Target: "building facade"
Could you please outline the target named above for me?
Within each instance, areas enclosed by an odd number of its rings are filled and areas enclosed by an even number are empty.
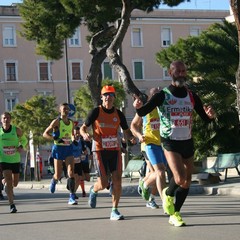
[[[85,84],[87,84],[86,77],[89,71],[91,60],[88,43],[85,39],[88,32],[86,27],[82,25],[77,28],[75,34],[65,42],[65,54],[62,59],[55,61],[48,61],[42,56],[36,54],[35,49],[35,43],[28,41],[20,36],[22,20],[16,6],[0,6],[0,103],[0,112],[11,111],[17,103],[23,103],[28,99],[36,95],[52,95],[56,96],[57,103],[66,102],[74,103],[74,93]],[[229,11],[195,10],[155,10],[154,12],[147,14],[141,11],[135,10],[132,15],[130,25],[122,44],[121,51],[123,62],[126,66],[136,86],[142,91],[148,93],[150,88],[158,86],[164,87],[169,85],[171,81],[167,74],[167,70],[156,63],[156,53],[172,44],[175,44],[179,38],[185,38],[191,35],[196,36],[206,29],[212,24],[217,22],[221,22],[229,15]],[[130,122],[135,115],[135,111],[132,106],[133,99],[127,95],[123,108],[128,121]],[[113,71],[109,65],[108,58],[102,64],[103,77],[118,80],[117,73]],[[44,173],[47,171],[47,159],[51,149],[47,148],[40,149],[43,161]],[[83,119],[73,119],[81,122]]]
[[[33,96],[38,94],[47,95],[55,95],[58,103],[68,101],[69,98],[72,104],[74,97],[74,92],[86,83],[86,78],[90,66],[91,58],[87,41],[85,40],[88,32],[85,26],[82,25],[77,28],[75,33],[71,38],[66,41],[65,48],[68,57],[64,56],[59,61],[48,61],[42,56],[35,54],[35,43],[28,41],[20,36],[22,20],[16,6],[0,6],[0,31],[1,35],[0,42],[0,96],[2,100],[0,103],[0,111],[11,111],[17,103],[22,103]],[[139,89],[147,93],[150,88],[157,86],[167,86],[170,82],[166,69],[157,64],[155,55],[159,51],[166,48],[170,45],[176,43],[179,38],[185,38],[190,35],[195,36],[199,35],[202,31],[207,29],[212,23],[221,22],[229,15],[229,11],[195,10],[157,10],[151,13],[147,14],[141,11],[135,10],[132,15],[130,26],[122,44],[122,50],[121,48],[123,62],[127,67],[134,82]],[[107,58],[102,65],[103,77],[107,77],[111,79],[118,79],[117,75],[110,67]],[[127,97],[124,106],[125,113],[129,121],[133,118],[134,114],[131,97]]]

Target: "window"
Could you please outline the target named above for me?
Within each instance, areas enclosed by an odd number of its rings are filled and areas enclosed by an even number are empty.
[[[8,61],[10,62],[5,62],[5,77],[6,81],[11,82],[17,81],[17,62],[15,61]]]
[[[141,60],[134,60],[133,63],[133,69],[134,79],[143,79],[144,77],[143,65],[143,61]]]
[[[80,33],[80,29],[78,28],[77,28],[74,34],[69,40],[69,46],[72,47],[79,47],[81,46],[80,35],[81,37]]]
[[[131,36],[132,38],[132,46],[135,47],[139,47],[143,46],[142,41],[142,33],[141,28],[132,28]]]
[[[16,104],[16,100],[17,102],[16,98],[7,98],[9,99],[5,99],[5,107],[7,111],[12,111],[14,108]]]
[[[6,47],[15,47],[16,45],[16,33],[15,26],[13,25],[7,25],[3,26],[3,32],[2,37],[3,35],[3,46]]]
[[[161,31],[162,47],[166,47],[170,46],[171,42],[171,29],[168,27],[163,27],[161,30]]]
[[[45,96],[49,96],[53,95],[53,94],[52,90],[37,89],[36,90],[37,94],[40,95]]]
[[[84,79],[82,77],[82,61],[70,61],[70,66],[71,70],[70,68],[71,74],[71,80],[80,80]]]
[[[38,62],[38,77],[39,81],[49,81],[50,79],[50,62]]]
[[[113,79],[113,70],[110,65],[109,62],[104,62],[102,68],[103,75],[103,79],[108,79],[106,78],[110,79]]]
[[[171,78],[168,72],[168,69],[167,68],[163,68],[163,80],[171,80]]]
[[[199,36],[201,34],[201,30],[200,27],[191,27],[190,30],[190,36]]]
[[[11,111],[13,110],[15,106],[18,102],[18,96],[19,92],[15,90],[4,90],[5,107],[5,110],[10,112]]]

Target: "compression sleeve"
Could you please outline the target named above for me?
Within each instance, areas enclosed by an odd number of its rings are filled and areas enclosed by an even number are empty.
[[[156,107],[161,106],[164,101],[165,97],[165,95],[163,91],[162,90],[158,93],[154,94],[150,100],[140,108],[136,110],[139,116],[144,116],[146,115],[155,109]]]
[[[120,119],[120,125],[123,130],[127,130],[129,128],[125,115],[118,109],[117,108],[118,115]]]
[[[88,127],[92,125],[97,118],[99,114],[99,107],[94,108],[92,111],[90,111],[86,119],[85,120],[85,125]]]

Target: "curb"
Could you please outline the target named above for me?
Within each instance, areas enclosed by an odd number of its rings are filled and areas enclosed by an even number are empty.
[[[221,186],[222,187],[216,186],[208,186],[192,184],[190,188],[189,194],[196,195],[204,194],[207,195],[213,195],[234,196],[240,196],[240,187],[232,186],[227,187]],[[29,183],[22,183],[20,182],[17,187],[19,189],[48,189],[50,184],[44,183],[33,182]],[[138,195],[137,188],[137,184],[133,185],[123,185],[122,188],[122,195]],[[58,184],[56,187],[56,191],[68,191],[65,184],[63,182],[62,184]],[[87,192],[88,192],[93,183],[91,184],[86,184],[85,187]],[[108,192],[108,190],[104,190],[101,192]]]

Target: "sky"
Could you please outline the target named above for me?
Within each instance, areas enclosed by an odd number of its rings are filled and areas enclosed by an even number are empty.
[[[216,10],[229,10],[229,4],[230,0],[191,0],[191,2],[181,4],[177,7],[171,8],[174,9],[197,9]],[[23,1],[21,0],[0,0],[0,5],[10,5],[13,3],[20,3]],[[166,8],[168,7],[163,7]],[[163,8],[162,6],[161,8]]]

